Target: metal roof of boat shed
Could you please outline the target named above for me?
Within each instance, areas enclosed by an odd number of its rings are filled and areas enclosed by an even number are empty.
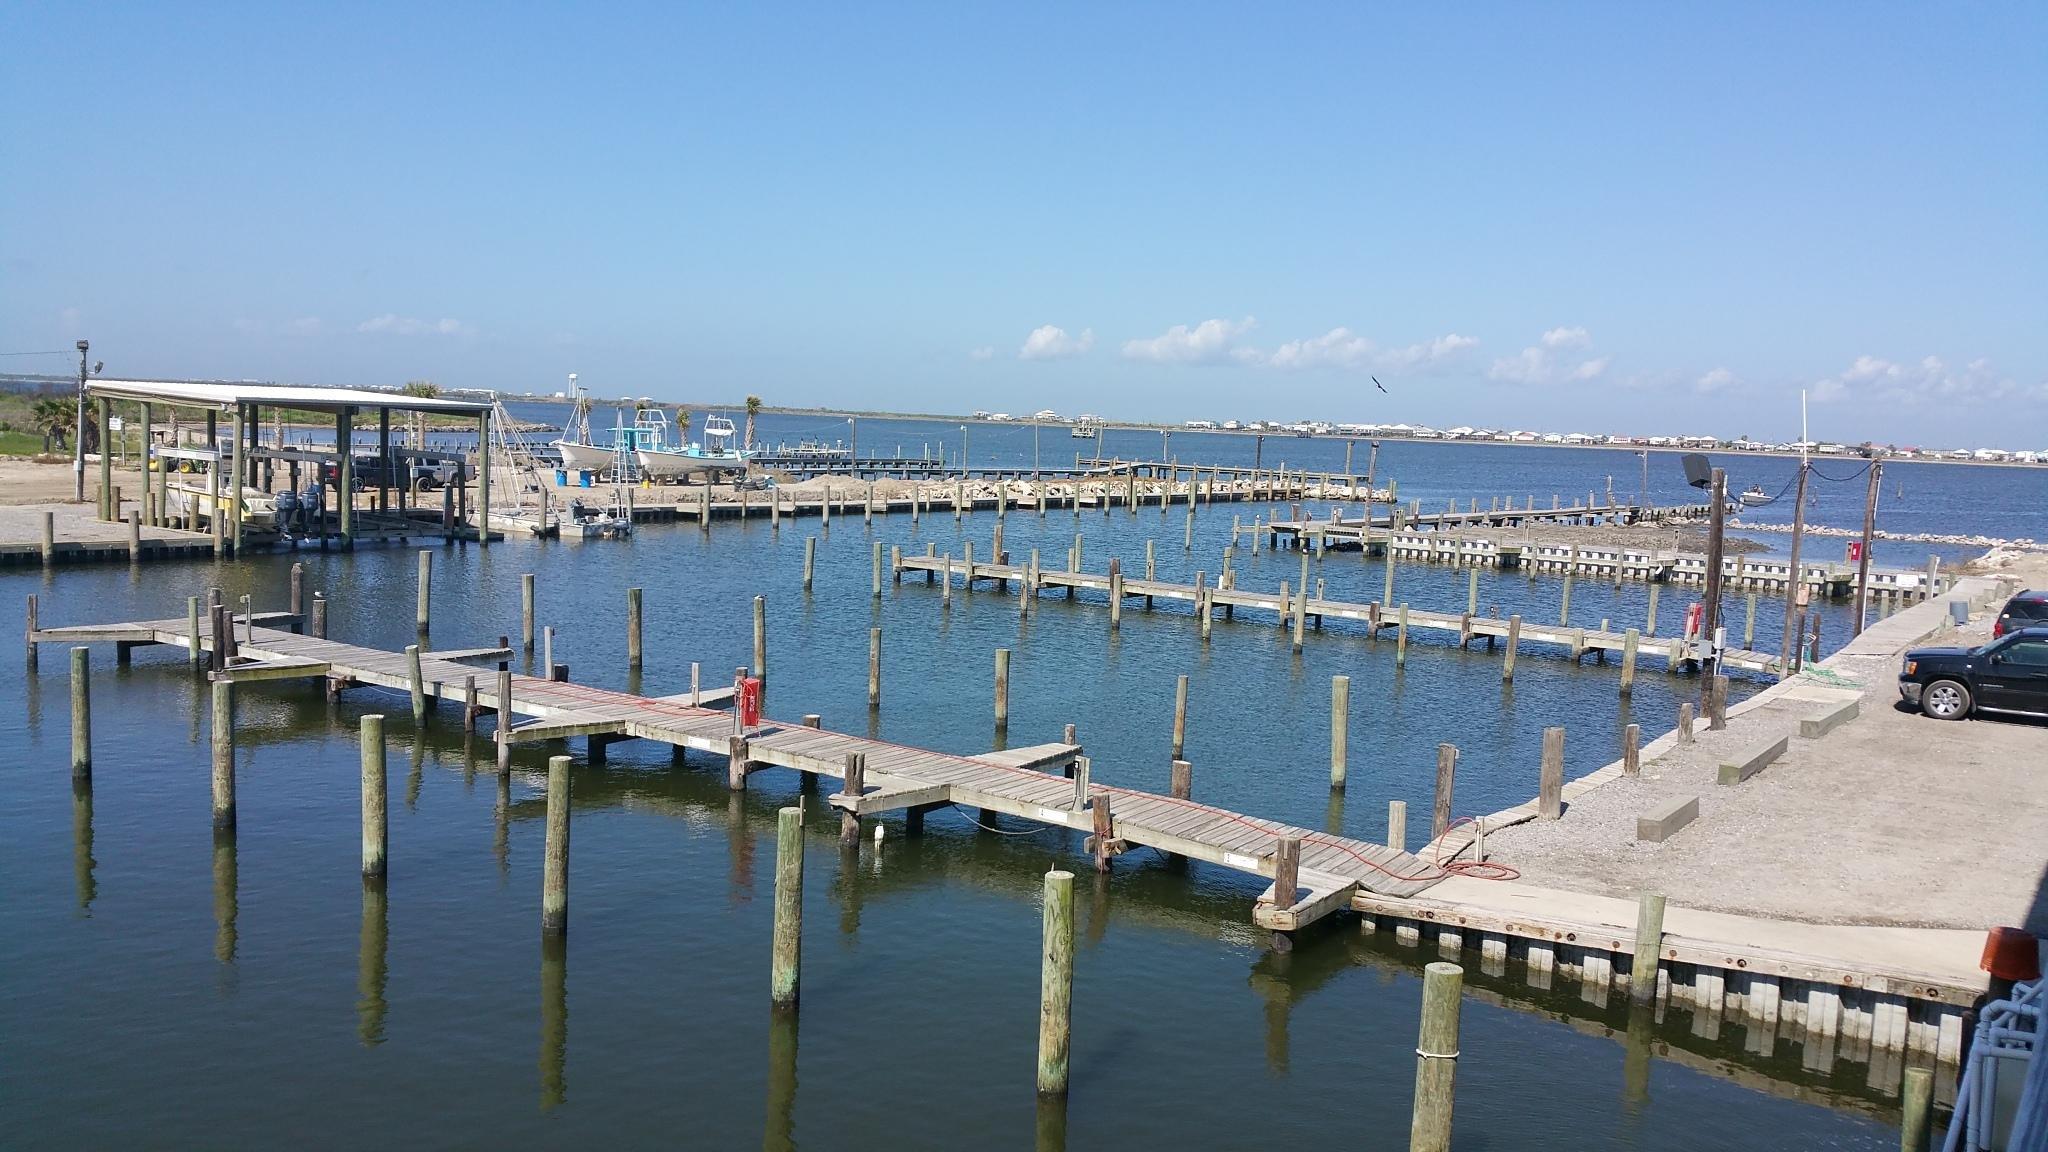
[[[160,402],[231,409],[241,403],[337,413],[346,408],[369,408],[476,415],[490,412],[492,404],[486,401],[415,397],[404,393],[348,388],[300,386],[264,383],[161,381],[96,379],[87,384],[88,395],[120,400]]]

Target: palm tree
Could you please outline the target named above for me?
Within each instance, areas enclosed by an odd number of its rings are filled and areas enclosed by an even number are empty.
[[[37,400],[32,408],[32,417],[34,424],[43,434],[45,455],[51,451],[53,437],[58,447],[63,445],[66,432],[73,426],[76,416],[72,401],[66,397],[48,396]]]
[[[751,448],[754,444],[755,430],[755,419],[762,406],[762,399],[757,395],[748,395],[745,399],[746,427],[743,447]]]
[[[691,425],[691,414],[686,408],[678,408],[676,423],[679,441],[686,446],[688,442],[688,436]]]
[[[424,399],[438,399],[443,391],[438,385],[429,380],[420,379],[408,381],[401,390],[404,395]],[[425,449],[426,414],[422,412],[414,412],[413,417],[416,439],[416,447]]]

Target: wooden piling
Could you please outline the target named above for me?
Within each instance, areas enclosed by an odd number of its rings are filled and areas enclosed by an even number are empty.
[[[1408,626],[1409,612],[1408,605],[1404,602],[1398,606],[1396,629],[1396,668],[1405,667],[1406,654],[1408,642]]]
[[[1091,839],[1095,868],[1098,873],[1107,873],[1110,869],[1111,843],[1114,837],[1114,818],[1109,793],[1090,795],[1089,800],[1093,832]],[[1084,796],[1088,794],[1085,778],[1076,777],[1081,784],[1080,791]]]
[[[768,668],[767,625],[765,611],[765,596],[757,595],[753,601],[753,676],[765,683],[768,678]]]
[[[870,637],[868,663],[868,703],[871,708],[878,707],[881,699],[881,679],[882,629],[878,626],[870,628]]]
[[[536,601],[535,573],[524,573],[521,577],[522,643],[524,651],[531,652],[535,641]]]
[[[1192,772],[1191,763],[1183,759],[1176,759],[1171,762],[1170,775],[1170,795],[1175,798],[1185,800],[1191,798],[1191,778]]]
[[[1686,702],[1679,705],[1677,727],[1677,740],[1679,744],[1689,744],[1693,742],[1694,736],[1695,710],[1692,702]]]
[[[806,592],[810,592],[813,587],[813,578],[815,562],[816,542],[816,536],[806,536],[802,576],[802,589]]]
[[[545,812],[545,832],[542,905],[542,931],[544,936],[560,936],[566,933],[568,913],[568,878],[570,839],[570,756],[549,757]]]
[[[871,598],[879,600],[882,594],[883,574],[883,554],[884,544],[878,540],[872,544],[872,587]]]
[[[1625,631],[1619,693],[1624,697],[1631,696],[1635,679],[1640,633],[1636,628],[1630,628]]]
[[[1640,761],[1641,729],[1639,724],[1631,723],[1625,726],[1622,743],[1622,763],[1624,776],[1633,778],[1640,776]]]
[[[430,629],[430,596],[433,553],[428,550],[420,550],[417,555],[416,629],[419,634],[424,635],[428,634]]]
[[[388,834],[386,752],[383,715],[373,714],[361,717],[359,725],[361,772],[361,870],[364,877],[383,878],[387,872]]]
[[[464,685],[463,730],[467,734],[476,732],[476,721],[479,710],[477,678],[473,675],[465,676]]]
[[[1406,851],[1406,802],[1399,800],[1390,800],[1388,807],[1388,820],[1387,845],[1391,850]]]
[[[427,700],[423,678],[420,652],[417,644],[405,646],[404,652],[407,663],[408,684],[410,692],[413,721],[416,726],[424,723],[427,715]]]
[[[1044,874],[1041,991],[1038,1041],[1037,1092],[1042,1097],[1066,1096],[1068,1088],[1070,1041],[1070,1012],[1074,954],[1073,873],[1055,869]]]
[[[799,999],[804,843],[801,806],[786,806],[778,810],[773,926],[771,953],[771,1003],[778,1008],[793,1008]]]
[[[71,728],[71,769],[74,782],[90,781],[91,774],[90,651],[88,647],[78,646],[71,649],[70,668]]]
[[[1275,871],[1273,905],[1276,910],[1290,909],[1294,906],[1299,888],[1299,871],[1301,840],[1297,837],[1283,837],[1276,840],[1273,853]]]
[[[40,552],[42,563],[46,566],[54,565],[56,557],[56,548],[53,512],[45,510],[41,515],[41,547]]]
[[[328,602],[323,593],[317,591],[313,594],[311,624],[311,635],[322,640],[327,637],[327,618]]]
[[[994,712],[996,728],[1000,731],[1007,729],[1009,714],[1008,700],[1011,651],[1007,648],[998,648],[995,652],[994,685]]]
[[[1478,610],[1478,590],[1479,574],[1477,566],[1468,570],[1467,606],[1466,615],[1476,615]]]
[[[1172,733],[1172,748],[1171,759],[1177,761],[1181,759],[1184,753],[1189,689],[1189,676],[1185,674],[1177,676],[1175,694],[1175,706]]]
[[[495,697],[496,703],[495,714],[496,770],[501,775],[508,774],[510,766],[510,748],[509,733],[515,721],[512,692],[512,675],[508,667],[501,666],[497,672]]]
[[[1110,564],[1109,581],[1110,610],[1109,623],[1110,631],[1120,631],[1124,584],[1119,560],[1113,557]]]
[[[1632,954],[1630,1000],[1637,1004],[1650,1004],[1656,997],[1662,946],[1663,927],[1666,899],[1662,893],[1643,892],[1639,894],[1634,950]]]
[[[628,664],[630,669],[640,669],[643,665],[643,590],[637,586],[626,589],[626,639]]]
[[[1906,1069],[1904,1074],[1900,1144],[1901,1152],[1925,1152],[1929,1145],[1933,1096],[1933,1070],[1924,1066]]]
[[[25,644],[25,665],[28,672],[33,673],[37,670],[39,645],[35,637],[39,626],[39,599],[37,594],[29,592],[26,596],[26,609],[24,634]],[[196,613],[196,600],[189,600],[188,605],[194,608]]]
[[[1432,840],[1440,838],[1449,830],[1453,800],[1455,773],[1460,752],[1454,743],[1439,743],[1437,754],[1435,788],[1432,822]]]
[[[1449,1152],[1451,1139],[1456,1061],[1459,1053],[1459,1014],[1462,991],[1462,967],[1439,960],[1426,966],[1424,975],[1411,1131],[1410,1152]]]
[[[1348,764],[1348,723],[1350,678],[1346,675],[1334,675],[1331,680],[1330,755],[1330,786],[1333,791],[1342,791],[1346,788]]]
[[[1648,605],[1644,635],[1654,637],[1657,630],[1658,604],[1660,584],[1652,582],[1649,587]]]
[[[1573,573],[1568,570],[1563,576],[1559,623],[1561,627],[1569,625],[1571,596],[1573,588],[1574,578]]]
[[[233,732],[233,682],[222,680],[212,684],[211,742],[212,826],[218,832],[232,832],[236,826],[235,773],[235,754]]]
[[[1539,783],[1539,819],[1553,820],[1562,816],[1562,790],[1564,775],[1564,750],[1565,728],[1557,726],[1544,728]]]
[[[1517,614],[1510,615],[1503,667],[1503,682],[1512,682],[1515,665],[1518,653],[1521,629],[1521,617]]]
[[[1716,674],[1708,686],[1708,696],[1707,705],[1709,729],[1718,731],[1726,728],[1726,705],[1729,681],[1725,675]]]
[[[843,764],[843,782],[840,796],[856,802],[864,792],[865,753],[847,752]],[[840,845],[842,849],[857,848],[860,834],[860,818],[857,811],[852,809],[841,809]]]

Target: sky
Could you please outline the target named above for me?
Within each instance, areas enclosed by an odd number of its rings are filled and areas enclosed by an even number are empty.
[[[573,371],[600,395],[911,411],[1087,411],[1116,419],[1271,418],[1795,437],[1802,388],[1821,439],[2048,447],[2048,5],[1031,5],[47,4],[0,5],[0,372],[68,370],[74,359],[36,355],[88,338],[109,375],[556,391]]]

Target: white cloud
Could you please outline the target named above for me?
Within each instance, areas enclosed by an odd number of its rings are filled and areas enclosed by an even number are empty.
[[[1346,327],[1338,327],[1321,336],[1284,343],[1268,354],[1246,350],[1242,358],[1256,360],[1274,367],[1303,369],[1329,367],[1344,369],[1407,369],[1438,361],[1477,345],[1478,340],[1453,333],[1400,348],[1382,349],[1368,338],[1356,334]]]
[[[323,331],[323,321],[317,317],[301,317],[291,322],[289,327],[292,332],[303,335],[315,335]]]
[[[1695,383],[1694,390],[1701,394],[1710,394],[1724,390],[1739,383],[1734,373],[1724,367],[1717,367],[1700,376]]]
[[[1206,320],[1194,326],[1176,325],[1157,337],[1127,341],[1121,351],[1126,358],[1166,363],[1213,363],[1227,360],[1254,361],[1261,357],[1256,351],[1235,346],[1236,339],[1253,328],[1256,322],[1252,317],[1236,322],[1220,319]]]
[[[1911,405],[1930,400],[1972,403],[2000,400],[2025,391],[2013,379],[1996,371],[1987,359],[1979,358],[1956,370],[1937,357],[1928,355],[1916,363],[1902,363],[1868,355],[1858,356],[1844,371],[1812,383],[1808,393],[1815,402],[1828,403],[1855,397],[1896,405]]]
[[[1514,356],[1496,359],[1488,373],[1491,379],[1508,383],[1539,385],[1565,380],[1578,381],[1592,380],[1604,374],[1610,363],[1610,358],[1582,355],[1591,345],[1590,333],[1584,327],[1557,327],[1543,333],[1536,344],[1526,347]]]
[[[361,322],[356,329],[359,333],[390,334],[407,336],[424,335],[454,336],[467,334],[470,330],[468,326],[455,319],[424,320],[387,313]]]
[[[981,346],[968,351],[969,358],[976,361],[989,361],[996,355],[993,346]]]
[[[1063,328],[1053,325],[1042,325],[1029,334],[1018,352],[1018,358],[1026,360],[1041,360],[1067,358],[1085,353],[1092,348],[1094,341],[1092,329],[1084,329],[1078,337],[1070,337]]]

